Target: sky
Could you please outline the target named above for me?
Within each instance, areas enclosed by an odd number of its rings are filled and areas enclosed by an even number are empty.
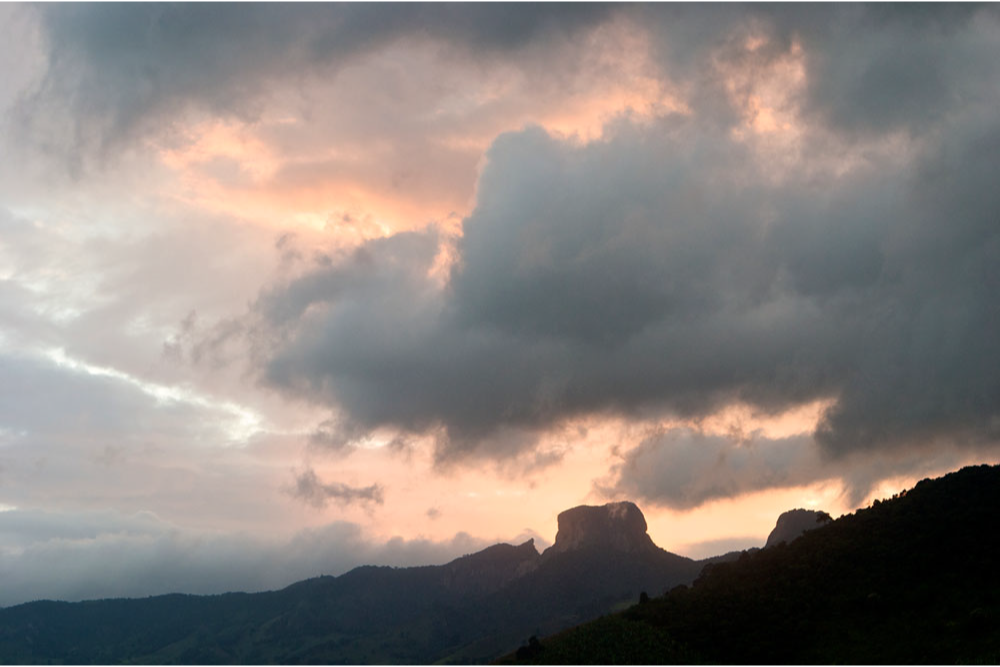
[[[1000,13],[996,5],[153,4],[0,4],[0,332],[0,603],[270,589],[363,564],[439,564],[497,542],[552,544],[560,511],[576,506],[630,499],[643,510],[655,543],[696,558],[763,544],[781,511],[803,506],[840,515],[964,464],[1000,461]]]

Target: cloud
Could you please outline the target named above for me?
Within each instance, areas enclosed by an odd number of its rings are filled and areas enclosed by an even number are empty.
[[[308,437],[309,444],[327,452],[334,452],[346,454],[351,452],[351,444],[357,442],[367,434],[365,430],[344,421],[331,418],[325,420],[318,425]]]
[[[1000,352],[995,300],[998,278],[996,85],[1000,30],[991,7],[677,7],[325,7],[140,6],[30,7],[49,50],[39,89],[25,103],[52,141],[111,151],[146,133],[170,133],[174,121],[190,116],[251,120],[289,88],[301,87],[302,112],[314,78],[331,78],[392,45],[429,47],[386,55],[373,71],[396,72],[391,95],[365,88],[340,115],[311,120],[273,142],[283,149],[270,186],[313,188],[361,170],[349,156],[400,114],[394,91],[420,90],[417,120],[384,140],[408,154],[404,167],[377,150],[368,155],[363,180],[377,192],[410,188],[444,192],[459,171],[471,184],[478,148],[424,161],[426,142],[458,141],[533,117],[499,94],[510,62],[522,76],[570,80],[552,98],[577,90],[572,57],[593,28],[620,20],[650,43],[662,66],[662,86],[676,89],[688,111],[623,114],[589,144],[532,126],[495,137],[478,170],[475,205],[456,236],[437,226],[366,241],[308,265],[303,260],[261,289],[248,315],[205,328],[228,303],[241,302],[270,264],[247,247],[272,248],[230,221],[116,203],[137,181],[116,182],[114,205],[83,199],[87,220],[156,220],[157,233],[122,240],[83,225],[33,224],[4,213],[0,307],[6,343],[64,346],[69,356],[163,384],[191,382],[264,402],[241,382],[217,379],[237,339],[248,340],[252,371],[266,387],[319,408],[298,424],[332,415],[313,432],[313,444],[342,449],[382,428],[434,438],[440,465],[473,457],[549,463],[558,450],[535,451],[544,434],[581,415],[698,419],[736,401],[773,414],[822,398],[831,404],[813,438],[827,461],[946,447],[993,448],[1000,434]],[[72,379],[52,400],[111,440],[126,429],[187,438],[189,428],[170,428],[148,404],[109,381]],[[64,427],[62,418],[43,424],[43,392],[24,392],[5,432]],[[216,154],[200,168],[229,189],[248,187],[244,161]],[[466,98],[455,93],[482,63],[495,79]],[[752,101],[781,120],[763,135],[750,124]],[[436,92],[437,67],[460,59],[474,64],[449,70],[447,105]],[[202,374],[177,363],[149,367],[148,341],[174,361],[191,358]],[[647,481],[650,496],[708,498],[712,489],[657,490]],[[202,410],[176,405],[177,415],[215,435]],[[72,405],[71,393],[93,389],[118,398]],[[314,136],[345,149],[333,156],[308,152]],[[668,445],[641,443],[636,455],[654,458]],[[44,371],[19,373],[46,386],[59,384]],[[103,441],[87,451],[102,460],[115,460]],[[172,339],[163,329],[197,310]],[[468,121],[457,139],[446,131],[456,117]],[[315,478],[310,498],[328,499],[323,481]],[[175,257],[195,255],[187,270],[178,275]],[[259,136],[284,132],[277,121],[263,124]],[[342,499],[372,487],[336,487]],[[707,441],[706,452],[725,453],[724,443]],[[682,446],[691,466],[708,465]],[[67,438],[49,451],[75,451]],[[811,476],[804,463],[788,480]]]
[[[766,489],[802,485],[835,476],[837,472],[825,467],[818,450],[807,435],[770,439],[758,434],[739,440],[726,436],[706,434],[686,428],[676,428],[649,437],[623,455],[622,462],[612,469],[613,483],[611,487],[599,487],[605,494],[645,500],[679,509],[690,509],[711,500],[734,497]]]
[[[998,45],[996,8],[986,5],[929,4],[923,5],[807,5],[781,6],[756,4],[707,6],[640,6],[633,11],[642,25],[650,29],[663,73],[692,87],[692,95],[702,103],[704,111],[723,124],[735,121],[735,110],[722,91],[727,82],[715,67],[721,63],[746,67],[756,77],[768,64],[799,47],[805,54],[806,86],[798,101],[804,115],[816,120],[845,139],[855,140],[891,132],[919,133],[930,129],[966,102],[986,102],[992,95],[980,83],[998,75],[995,55]]]
[[[927,130],[958,107],[971,101],[984,101],[981,82],[996,77],[997,15],[995,6],[942,5],[886,7],[868,6],[809,8],[817,11],[774,17],[779,30],[788,31],[790,39],[800,40],[808,55],[809,83],[805,110],[821,117],[829,126],[841,132],[867,134],[904,130],[915,133]]]
[[[605,20],[612,8],[590,4],[553,7],[453,6],[419,4],[312,6],[263,5],[243,7],[183,5],[153,3],[133,6],[37,8],[38,21],[47,46],[48,66],[39,86],[22,107],[22,118],[70,141],[76,150],[95,150],[105,153],[144,133],[169,131],[176,116],[191,109],[246,120],[256,118],[271,85],[283,79],[302,83],[314,75],[329,76],[349,62],[401,40],[435,40],[462,51],[463,57],[489,58],[537,45],[563,42]]]
[[[610,499],[627,498],[652,505],[687,511],[712,501],[743,496],[770,489],[809,486],[819,482],[838,482],[846,507],[860,507],[885,479],[934,475],[980,461],[983,455],[953,442],[933,445],[915,442],[906,447],[886,448],[873,451],[856,451],[832,457],[814,437],[806,433],[772,439],[759,432],[720,435],[686,427],[658,429],[629,449],[615,451],[619,461],[611,466],[607,477],[594,483],[595,492]]]
[[[354,487],[338,482],[323,482],[319,479],[314,470],[310,468],[296,475],[295,484],[291,491],[292,496],[316,508],[322,508],[331,500],[342,505],[358,503],[383,505],[384,501],[384,488],[376,483],[365,487]]]
[[[159,402],[156,398],[119,379],[62,367],[55,361],[33,356],[0,355],[0,371],[6,379],[0,388],[0,426],[45,441],[50,445],[87,439],[92,442],[123,442],[141,439],[140,432],[149,438],[191,433],[190,425],[205,419],[207,413],[216,419],[220,416],[184,400]]]
[[[590,144],[560,139],[536,127],[502,135],[491,146],[477,184],[476,208],[465,218],[453,268],[443,288],[431,270],[443,237],[437,231],[413,232],[374,240],[314,271],[263,292],[251,315],[275,336],[262,358],[262,379],[272,387],[342,411],[353,426],[438,434],[438,460],[457,460],[470,455],[506,458],[534,448],[539,433],[585,413],[698,419],[736,401],[774,415],[821,398],[832,402],[815,434],[824,457],[947,443],[992,448],[1000,438],[999,331],[993,294],[999,287],[1000,236],[993,215],[1000,203],[988,175],[996,172],[1000,129],[991,100],[976,99],[924,120],[935,129],[900,149],[880,137],[844,143],[835,153],[808,152],[831,141],[832,121],[792,92],[799,147],[789,169],[776,174],[762,157],[769,139],[722,132],[712,114],[669,115],[650,121],[618,119]],[[980,25],[959,19],[949,24],[947,38],[991,44]],[[984,87],[995,78],[990,68],[974,72]],[[690,490],[691,499],[711,497],[713,491]]]

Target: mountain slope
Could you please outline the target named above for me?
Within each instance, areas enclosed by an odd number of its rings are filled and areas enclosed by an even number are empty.
[[[1000,467],[979,466],[965,469],[936,480],[924,480],[908,492],[809,531],[792,541],[741,556],[737,561],[707,566],[693,586],[681,588],[623,613],[575,628],[520,650],[520,661],[537,663],[612,664],[624,659],[637,663],[701,662],[731,664],[890,663],[913,664],[971,662],[997,664],[1000,654]]]

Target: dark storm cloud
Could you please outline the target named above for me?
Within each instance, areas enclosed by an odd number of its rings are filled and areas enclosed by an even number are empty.
[[[502,457],[531,447],[534,433],[567,417],[594,412],[633,412],[652,407],[694,417],[738,398],[775,409],[827,395],[837,388],[836,369],[847,359],[861,323],[847,296],[823,308],[796,289],[767,230],[765,209],[792,197],[798,186],[776,194],[761,182],[741,183],[752,166],[744,148],[699,132],[695,121],[669,120],[652,132],[625,123],[611,140],[581,147],[559,141],[536,129],[499,138],[480,181],[478,207],[465,222],[458,264],[443,292],[427,275],[437,250],[434,233],[410,233],[370,242],[353,255],[263,294],[254,311],[275,332],[276,343],[266,365],[266,379],[275,386],[342,408],[351,420],[370,429],[383,424],[419,432],[444,426],[438,454],[445,457],[477,449]],[[855,290],[856,277],[848,271],[829,271],[823,297]],[[836,200],[815,213],[818,225],[837,223]],[[847,188],[841,195],[852,198],[861,191]]]
[[[268,86],[278,81],[301,82],[326,68],[336,68],[399,39],[434,39],[480,57],[490,57],[538,43],[543,45],[565,39],[602,21],[612,9],[604,5],[425,5],[416,3],[287,5],[283,4],[143,3],[139,4],[85,4],[35,7],[49,47],[49,66],[41,87],[22,109],[25,121],[38,122],[39,114],[66,111],[74,124],[69,138],[76,148],[110,148],[140,132],[169,127],[173,115],[192,104],[213,113],[248,119],[255,116]]]
[[[740,496],[769,489],[808,485],[829,480],[839,480],[844,498],[850,507],[860,506],[885,478],[906,475],[913,477],[938,474],[968,462],[970,451],[952,443],[928,447],[916,441],[909,447],[847,453],[835,458],[829,457],[814,438],[807,434],[776,438],[768,437],[761,432],[713,434],[686,427],[659,430],[645,438],[634,448],[617,453],[620,460],[612,466],[607,478],[595,481],[595,492],[610,499],[625,497],[647,504],[687,510],[711,501]]]
[[[375,484],[364,487],[353,487],[349,485],[337,482],[322,482],[311,467],[296,475],[295,483],[291,491],[292,496],[317,508],[321,508],[331,501],[342,505],[375,503],[381,506],[384,502],[384,490],[381,485]]]
[[[996,8],[980,4],[940,4],[830,6],[816,9],[813,17],[796,10],[783,15],[779,8],[774,17],[780,29],[799,39],[806,53],[809,78],[807,110],[822,117],[834,128],[848,132],[873,133],[902,129],[914,132],[924,131],[959,105],[984,100],[983,79],[997,77]]]
[[[803,167],[776,181],[747,145],[718,130],[718,118],[699,114],[609,126],[603,140],[584,145],[557,140],[538,128],[501,136],[492,146],[478,184],[476,209],[464,222],[456,264],[443,291],[428,276],[438,241],[433,233],[411,233],[368,243],[353,255],[262,295],[255,312],[281,333],[267,360],[266,377],[271,384],[343,410],[351,421],[368,429],[385,425],[422,433],[441,428],[438,453],[442,460],[476,451],[501,458],[532,447],[537,433],[572,416],[594,413],[703,416],[736,399],[774,413],[817,399],[834,400],[816,434],[826,456],[946,441],[976,446],[994,444],[1000,436],[1000,322],[995,294],[1000,287],[1000,228],[997,223],[1000,125],[995,112],[996,78],[990,68],[972,69],[983,92],[937,114],[909,119],[934,129],[910,145],[912,160],[873,152],[844,171],[822,164],[838,155],[803,155]],[[999,49],[997,25],[957,18],[941,30],[942,39]],[[803,112],[805,147],[829,144],[830,116],[813,114],[824,79],[810,81]],[[929,31],[926,20],[889,22],[894,30]],[[870,118],[870,131],[897,126],[858,108],[859,118]],[[852,9],[827,10],[853,18]]]
[[[651,30],[663,70],[671,77],[695,85],[694,95],[703,105],[701,112],[723,122],[732,122],[733,111],[721,91],[722,81],[711,65],[721,61],[758,67],[801,46],[806,58],[807,89],[801,103],[805,113],[814,115],[831,129],[850,135],[870,135],[898,130],[921,132],[942,119],[958,105],[989,100],[993,93],[981,83],[997,76],[997,8],[988,4],[959,3],[827,4],[745,4],[641,6],[630,9],[640,22]],[[744,49],[747,38],[765,39],[752,53]]]
[[[366,430],[348,421],[330,418],[320,423],[308,437],[309,444],[322,450],[329,452],[350,453],[351,449],[350,445],[367,435]]]
[[[681,509],[690,509],[710,500],[733,497],[770,488],[799,485],[830,477],[832,472],[825,469],[808,436],[771,439],[755,434],[738,442],[726,436],[704,434],[690,429],[673,429],[647,438],[623,456],[622,462],[612,471],[615,478],[613,487],[598,490]]]
[[[255,117],[276,82],[306,83],[312,74],[327,73],[400,40],[431,40],[460,58],[516,58],[527,71],[546,74],[538,62],[572,46],[584,32],[617,17],[632,21],[637,30],[648,30],[666,76],[690,88],[700,114],[724,124],[734,121],[734,112],[710,63],[722,61],[761,65],[799,45],[807,52],[808,87],[802,107],[835,130],[866,135],[898,129],[922,132],[957,105],[984,99],[983,78],[996,76],[996,9],[987,5],[715,5],[537,4],[303,4],[84,4],[34,7],[48,45],[48,67],[40,87],[22,108],[24,122],[36,123],[50,144],[60,135],[77,149],[118,146],[144,131],[163,131],[189,105],[214,113],[248,119]],[[764,46],[749,53],[743,46],[747,37],[765,37]],[[70,123],[69,134],[55,130]]]

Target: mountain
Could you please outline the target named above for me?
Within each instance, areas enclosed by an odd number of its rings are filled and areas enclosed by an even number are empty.
[[[692,582],[705,564],[666,551],[656,546],[648,536],[644,516],[633,503],[615,503],[599,507],[582,506],[565,511],[558,516],[558,530],[555,543],[540,555],[537,568],[494,593],[470,611],[470,620],[479,627],[492,628],[479,639],[454,652],[450,658],[463,662],[483,662],[491,660],[530,636],[551,633],[636,601],[642,593],[655,595],[678,585]]]
[[[814,529],[832,520],[826,512],[802,509],[794,509],[783,513],[779,517],[775,527],[769,535],[764,548],[771,547],[783,542],[791,542],[807,531]]]
[[[299,582],[279,591],[252,594],[236,593],[212,596],[170,595],[139,599],[100,600],[75,603],[41,601],[0,609],[0,662],[26,664],[48,663],[105,664],[128,662],[187,664],[248,663],[314,663],[341,664],[461,662],[488,662],[531,636],[554,632],[635,602],[643,592],[653,595],[694,580],[704,564],[662,550],[651,541],[642,512],[633,503],[614,503],[600,507],[581,506],[560,513],[555,544],[540,554],[531,540],[520,545],[499,544],[443,565],[410,568],[360,567],[338,577],[325,576]]]
[[[590,506],[580,506],[563,512],[557,517],[558,529],[555,542],[546,553],[552,554],[591,549],[605,549],[611,551],[636,553],[651,552],[658,550],[647,533],[647,525],[643,514],[635,504],[630,502],[617,502],[598,507]]]
[[[795,539],[741,555],[736,561],[707,565],[692,586],[680,587],[648,602],[526,645],[501,661],[549,664],[889,664],[1000,663],[1000,466],[975,466],[933,480],[923,480],[910,490],[804,533]]]

